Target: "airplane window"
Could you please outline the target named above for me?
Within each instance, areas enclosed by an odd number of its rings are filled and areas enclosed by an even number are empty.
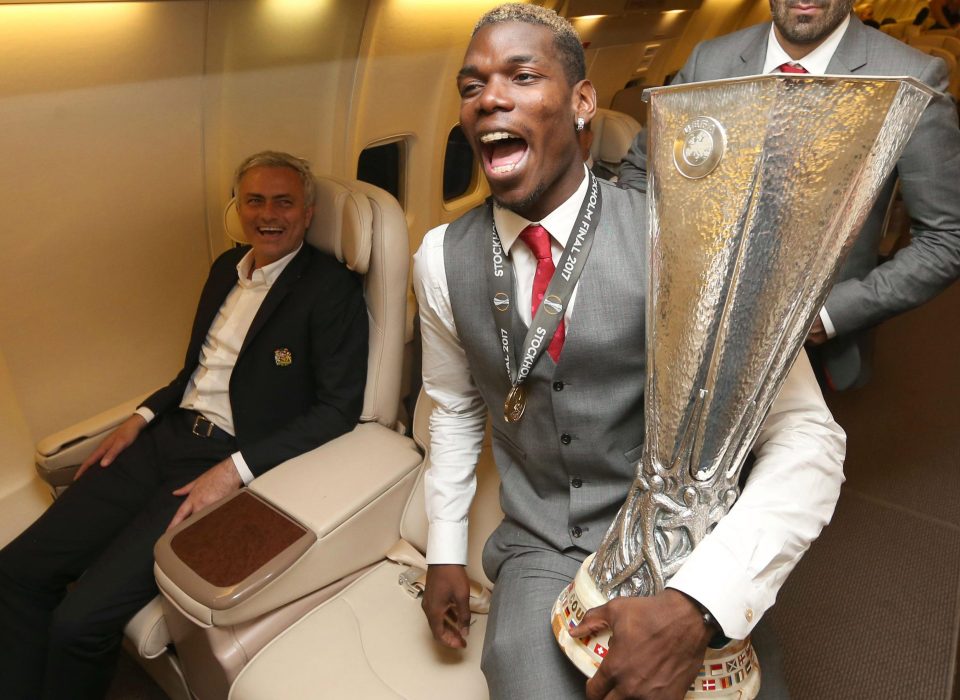
[[[366,148],[360,155],[357,168],[357,179],[372,184],[385,190],[394,196],[403,207],[404,201],[401,194],[403,151],[403,141],[399,140]]]
[[[460,126],[456,125],[449,133],[446,147],[443,174],[443,201],[448,202],[467,193],[473,182],[475,173],[473,152]]]

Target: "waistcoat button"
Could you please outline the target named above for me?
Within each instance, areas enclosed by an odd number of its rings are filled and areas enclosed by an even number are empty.
[[[561,434],[560,439],[561,443],[565,445],[569,445],[571,442],[571,437],[568,433],[565,433]]]
[[[563,390],[564,388],[564,383],[561,381],[555,381],[552,386],[554,391],[559,392]]]
[[[583,482],[580,478],[576,477],[572,479],[571,484],[574,488],[579,488],[581,487]]]
[[[582,534],[582,530],[579,526],[575,526],[571,529],[571,533],[574,538],[579,538]]]

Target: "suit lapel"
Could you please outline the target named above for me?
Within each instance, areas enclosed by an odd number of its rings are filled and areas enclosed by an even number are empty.
[[[245,337],[238,356],[238,363],[252,340],[263,327],[303,273],[309,261],[311,253],[309,245],[305,241],[300,251],[283,271],[268,292],[256,314]]]
[[[196,319],[194,336],[191,340],[191,347],[195,343],[198,349],[197,353],[216,317],[227,296],[237,283],[237,273],[235,265],[239,262],[249,249],[248,245],[239,251],[233,266],[224,267],[220,274],[211,277],[201,298]]]
[[[851,17],[850,23],[835,52],[827,68],[827,74],[847,74],[857,72],[867,64],[867,49],[868,29],[857,17]]]
[[[739,62],[734,62],[733,73],[728,77],[741,77],[761,74],[766,56],[767,40],[770,31],[771,23],[767,22],[756,26],[756,33],[750,36],[739,56]]]

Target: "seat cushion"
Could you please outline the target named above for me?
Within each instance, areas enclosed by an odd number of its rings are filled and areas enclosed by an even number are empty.
[[[419,602],[404,591],[398,583],[399,576],[407,567],[386,560],[331,599],[317,607],[265,647],[239,674],[229,693],[230,700],[262,700],[279,697],[290,699],[324,697],[348,697],[376,700],[384,699],[431,700],[438,698],[455,698],[459,700],[488,700],[488,691],[479,666],[487,615],[475,615],[466,650],[460,651],[443,648],[433,641]]]
[[[164,653],[172,642],[165,620],[160,596],[158,595],[139,611],[127,624],[124,631],[127,638],[133,645],[141,657],[148,659],[155,659]]]

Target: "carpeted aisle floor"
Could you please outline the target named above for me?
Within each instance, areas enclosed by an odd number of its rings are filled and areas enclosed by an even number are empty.
[[[833,520],[790,577],[772,614],[784,651],[787,676],[793,700],[947,700],[960,697],[956,680],[960,618],[960,283],[925,306],[889,321],[877,330],[873,380],[862,389],[826,396],[836,418],[848,433],[847,480]]]

